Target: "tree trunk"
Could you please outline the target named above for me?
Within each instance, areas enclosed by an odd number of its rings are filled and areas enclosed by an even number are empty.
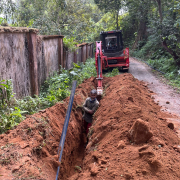
[[[180,66],[180,58],[177,54],[176,52],[169,48],[168,47],[166,40],[163,40],[162,43],[162,45],[167,51],[168,52],[171,54],[175,61],[178,66]],[[156,0],[156,1],[158,4],[158,8],[160,19],[161,25],[163,20],[162,9],[161,0]]]
[[[160,22],[162,23],[163,18],[162,13],[162,9],[161,0],[156,0],[156,1],[158,4],[158,9],[160,17]]]
[[[144,39],[145,36],[146,38],[146,22],[144,19],[140,21],[138,31],[137,36],[135,40],[135,43],[133,45],[133,50],[137,48],[138,46],[138,41],[140,41]]]
[[[119,30],[119,26],[118,22],[119,18],[119,12],[117,10],[117,12],[116,16],[117,14],[116,19],[116,30]]]
[[[162,43],[162,45],[173,57],[175,61],[177,66],[180,66],[180,60],[178,55],[177,57],[177,53],[176,53],[171,49],[169,49],[167,45],[166,41],[165,39]]]

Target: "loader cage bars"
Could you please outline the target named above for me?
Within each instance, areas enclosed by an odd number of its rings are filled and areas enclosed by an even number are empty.
[[[114,53],[119,52],[123,50],[122,32],[121,30],[117,31],[111,31],[101,32],[100,35],[100,39],[102,42],[102,49],[104,52],[105,53]]]

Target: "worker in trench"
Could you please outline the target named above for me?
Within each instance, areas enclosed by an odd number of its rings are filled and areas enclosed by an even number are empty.
[[[92,91],[91,89],[90,95],[91,96],[87,98],[83,105],[84,114],[83,115],[84,126],[84,130],[86,134],[86,146],[88,143],[88,135],[87,137],[89,130],[90,126],[91,128],[93,117],[93,115],[97,109],[99,105],[99,103],[96,97],[97,97],[97,92],[94,88]]]

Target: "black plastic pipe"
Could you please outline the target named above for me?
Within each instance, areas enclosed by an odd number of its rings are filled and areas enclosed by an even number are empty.
[[[60,152],[59,161],[60,163],[61,161],[62,155],[64,147],[65,140],[68,126],[69,122],[69,120],[71,112],[73,102],[74,98],[75,91],[76,87],[77,81],[73,81],[73,83],[70,97],[69,102],[68,108],[67,110],[65,119],[63,129],[61,136],[61,137],[58,150],[58,156]],[[56,180],[58,180],[59,170],[60,172],[60,166],[58,166],[56,177]]]

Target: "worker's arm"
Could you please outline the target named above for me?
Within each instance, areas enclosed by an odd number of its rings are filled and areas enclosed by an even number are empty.
[[[87,98],[85,102],[83,105],[84,112],[85,111],[88,113],[92,114],[92,110],[90,110],[87,106]]]
[[[87,107],[87,100],[88,100],[87,98],[84,104],[83,103],[83,108],[86,112],[90,114],[94,114],[98,107],[99,103],[98,101],[93,108],[92,109],[92,110]]]
[[[94,114],[97,109],[99,105],[99,101],[98,103],[96,103],[94,107],[92,109],[92,114]]]

